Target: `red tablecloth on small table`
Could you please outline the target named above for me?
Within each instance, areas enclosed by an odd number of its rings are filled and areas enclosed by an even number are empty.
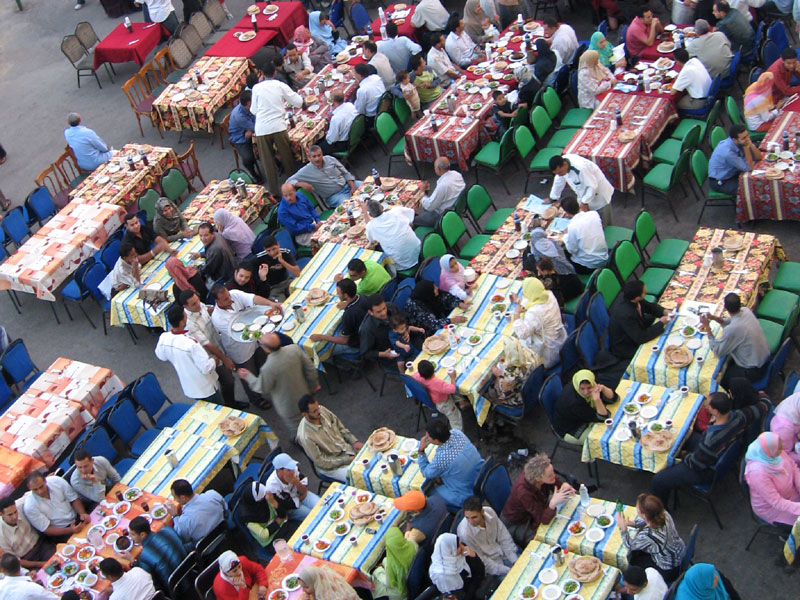
[[[131,61],[141,66],[150,52],[157,46],[163,36],[169,35],[167,31],[162,25],[151,23],[137,23],[132,23],[133,32],[129,33],[122,22],[115,28],[94,48],[94,68],[96,69],[104,63],[122,63]]]
[[[411,5],[407,5],[405,9],[410,11],[408,15],[402,19],[402,23],[397,24],[398,30],[398,36],[405,36],[415,41],[417,40],[416,33],[417,29],[411,24],[411,19],[414,13],[415,6]],[[381,39],[380,28],[381,24],[379,18],[376,18],[371,25],[372,32],[376,39]],[[392,15],[394,11],[394,5],[389,5],[386,11],[387,20],[393,20]]]
[[[242,57],[251,58],[256,52],[276,38],[278,34],[278,31],[267,29],[260,29],[252,40],[242,42],[233,34],[253,30],[249,27],[246,29],[233,29],[229,31],[205,52],[205,56],[228,57]]]
[[[262,13],[267,4],[263,2],[256,3],[260,10],[256,17],[259,30],[263,29],[276,31],[275,43],[282,47],[292,40],[296,28],[301,25],[308,25],[308,14],[302,2],[296,1],[286,2],[282,1],[272,3],[279,8],[275,13],[268,15]],[[252,29],[251,17],[248,13],[236,24],[234,29]]]

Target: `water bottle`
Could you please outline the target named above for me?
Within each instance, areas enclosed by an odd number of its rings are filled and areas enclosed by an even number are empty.
[[[651,90],[650,83],[650,79],[649,75],[644,75],[643,77],[643,81],[644,91],[646,92],[650,92]]]
[[[258,32],[258,28],[257,19],[255,14],[251,14],[251,20],[253,31],[257,33]]]
[[[523,33],[523,18],[521,14],[522,13],[518,13],[517,22],[517,31],[518,35],[522,35]]]
[[[587,487],[582,483],[579,488],[580,502],[581,507],[585,510],[589,506],[590,502],[590,498]]]
[[[521,231],[521,219],[518,212],[516,210],[513,215],[513,219],[514,223],[515,231]]]
[[[372,167],[372,174],[374,185],[380,187],[382,183],[381,184],[381,179],[378,172],[376,168]]]
[[[454,114],[456,110],[456,106],[455,91],[454,93],[448,96],[447,101],[448,112]]]
[[[382,6],[379,6],[378,10],[379,16],[379,18],[381,25],[385,27],[388,22],[385,12]]]
[[[379,29],[380,31],[381,39],[385,40],[389,38],[388,37],[386,30],[386,26],[383,24],[381,24]]]
[[[448,329],[448,340],[449,346],[451,350],[456,350],[458,346],[458,340],[455,333],[454,329]]]
[[[799,130],[796,134],[795,141],[795,153],[800,153],[800,132]]]

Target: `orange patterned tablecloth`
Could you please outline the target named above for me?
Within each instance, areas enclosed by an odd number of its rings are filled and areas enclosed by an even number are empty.
[[[167,87],[153,103],[153,111],[160,120],[163,129],[179,131],[186,129],[213,133],[214,114],[227,103],[238,96],[252,67],[250,60],[244,57],[216,57],[204,56],[196,60],[180,81]],[[203,84],[196,84],[196,71],[200,72]]]
[[[247,223],[252,223],[257,219],[265,203],[271,202],[271,196],[267,196],[265,188],[256,184],[246,186],[247,198],[243,200],[239,197],[236,187],[230,188],[227,181],[212,180],[192,201],[187,208],[183,210],[183,215],[191,225],[197,225],[204,221],[213,221],[214,212],[218,209],[226,209],[233,214],[240,217]]]
[[[162,174],[171,168],[177,166],[177,156],[172,148],[152,146],[148,144],[126,144],[123,148],[116,152],[108,162],[100,166],[74,189],[70,193],[70,198],[78,202],[89,204],[104,202],[127,207],[135,203],[147,189],[157,184]],[[140,150],[145,150],[148,164],[147,166],[141,158]],[[129,169],[128,156],[134,161],[134,171]]]
[[[738,293],[745,306],[752,307],[756,303],[759,285],[767,281],[773,259],[785,260],[785,255],[777,237],[770,235],[701,227],[695,235],[682,261],[659,300],[659,304],[668,310],[679,307],[683,302],[689,300],[717,305],[713,314],[722,314],[724,295],[732,292]],[[720,269],[704,265],[704,256],[717,246],[723,246],[726,238],[741,237],[743,244],[739,251],[724,251],[725,261],[724,267]]]
[[[326,567],[336,572],[352,585],[362,587],[371,588],[372,586],[368,579],[357,569],[311,556],[291,551],[291,557],[283,563],[276,553],[265,568],[268,578],[268,590],[270,594],[275,590],[283,588],[282,582],[288,576],[309,566]],[[288,600],[299,600],[302,595],[302,588],[288,594]]]
[[[35,470],[43,470],[47,467],[44,463],[34,458],[7,448],[0,446],[0,498],[4,498],[12,494],[16,488],[22,484],[27,476]]]

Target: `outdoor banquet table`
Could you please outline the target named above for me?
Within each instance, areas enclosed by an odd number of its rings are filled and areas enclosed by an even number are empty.
[[[281,561],[279,555],[275,554],[265,568],[268,579],[268,596],[278,589],[283,589],[287,594],[287,600],[300,600],[303,595],[302,587],[290,593],[283,584],[283,580],[290,575],[299,573],[302,569],[312,566],[329,568],[339,574],[350,584],[354,586],[370,588],[371,584],[368,578],[357,569],[290,550],[289,556],[285,562]]]
[[[352,101],[355,96],[357,85],[352,69],[348,68],[345,72],[338,71],[333,65],[329,64],[316,74],[297,92],[305,98],[310,98],[313,102],[307,100],[305,108],[297,107],[290,109],[296,125],[287,129],[295,159],[302,163],[308,162],[308,147],[316,143],[326,135],[333,110],[330,99],[333,92],[338,91],[342,92],[345,101]],[[319,88],[320,83],[325,86],[322,93]]]
[[[339,483],[334,483],[328,488],[323,497],[311,511],[289,540],[288,544],[294,551],[357,569],[365,574],[370,573],[384,554],[385,536],[390,527],[401,525],[405,518],[405,512],[395,509],[390,498]],[[357,504],[356,495],[368,495],[370,501],[385,508],[385,516],[380,523],[374,520],[365,525],[356,525],[343,518],[335,522],[328,514],[335,509],[342,511],[349,517],[349,510]],[[350,523],[351,527],[348,533],[339,536],[335,534],[334,527],[340,523]],[[331,543],[325,550],[317,549],[316,545],[321,538]],[[357,537],[356,544],[351,544],[349,540],[351,536]],[[307,544],[302,539],[303,535],[309,535]],[[342,507],[338,502],[339,498],[345,499]],[[366,531],[369,527],[374,533]]]
[[[278,32],[274,30],[264,29],[260,29],[251,40],[241,41],[237,35],[247,31],[252,31],[252,27],[248,25],[247,29],[232,29],[227,32],[215,43],[205,51],[204,56],[221,57],[241,57],[250,58],[262,48],[271,42],[278,36]]]
[[[290,290],[304,290],[309,291],[313,288],[321,288],[333,295],[335,294],[335,283],[333,278],[337,274],[347,275],[347,265],[351,259],[371,260],[379,264],[383,264],[386,258],[383,252],[330,242],[325,242],[303,268],[299,276],[291,281]]]
[[[598,164],[615,189],[625,192],[632,190],[635,182],[633,170],[639,163],[642,158],[648,158],[651,154],[651,147],[670,123],[678,117],[674,103],[664,98],[638,94],[626,94],[615,90],[604,97],[587,122],[576,133],[564,149],[564,154],[577,154],[589,159]],[[632,131],[636,134],[631,142],[623,143],[618,140],[618,136],[622,130]],[[617,107],[621,112],[622,126],[613,131],[609,122],[614,119]]]
[[[417,41],[416,28],[412,25],[411,20],[415,10],[415,6],[409,3],[404,5],[402,9],[397,9],[394,4],[388,5],[385,9],[385,14],[387,21],[393,21],[397,26],[398,36],[404,36],[409,38],[413,41]],[[371,23],[371,31],[376,40],[381,40],[381,21],[379,17]]]
[[[214,133],[214,114],[232,100],[238,96],[252,67],[251,60],[243,57],[224,57],[202,56],[195,61],[179,82],[169,85],[153,102],[152,109],[159,120],[163,129],[179,131],[185,129]],[[196,71],[200,72],[203,83],[195,90],[192,85],[196,83]]]
[[[468,299],[470,303],[466,310],[457,307],[451,312],[450,317],[463,316],[467,317],[467,322],[459,325],[458,332],[461,337],[470,337],[462,334],[462,328],[479,333],[487,332],[513,336],[512,315],[518,305],[512,302],[509,297],[511,293],[521,295],[522,286],[521,282],[485,273],[480,275],[468,288],[470,295]],[[495,312],[501,312],[500,320],[496,318]]]
[[[267,203],[271,203],[271,198],[263,186],[254,184],[246,185],[247,198],[243,200],[238,194],[236,187],[230,188],[227,181],[211,180],[207,186],[199,192],[182,213],[192,227],[206,221],[213,221],[214,212],[218,209],[227,209],[230,213],[243,219],[246,223],[250,224],[257,220],[261,211]]]
[[[259,30],[276,31],[275,44],[281,47],[292,41],[295,29],[301,25],[308,25],[308,15],[302,1],[281,2],[270,3],[278,10],[268,15],[263,12],[268,4],[264,2],[256,2],[255,5],[260,9],[256,16]],[[247,14],[236,23],[234,28],[238,30],[252,30],[251,16]]]
[[[26,455],[4,447],[0,446],[0,498],[4,498],[10,496],[18,486],[22,485],[28,475],[35,470],[46,471],[46,465],[41,461]]]
[[[775,165],[765,160],[759,161],[749,173],[742,173],[736,201],[736,222],[760,219],[785,220],[800,220],[800,204],[798,200],[800,193],[800,173],[793,159],[782,161],[790,164],[790,169],[783,171],[784,178],[776,180],[768,179],[765,174],[765,169]],[[800,131],[800,112],[790,111],[783,111],[771,124],[766,135],[758,147],[766,153],[768,144],[776,144],[781,148],[783,132],[788,132],[790,140],[790,150],[793,156],[799,151],[795,147],[796,134]]]
[[[166,497],[170,495],[170,486],[175,479],[187,479],[196,493],[201,492],[224,467],[239,456],[238,451],[227,443],[213,440],[197,434],[179,430],[173,427],[165,427],[129,469],[122,479],[122,483],[140,488],[146,491]],[[173,465],[166,454],[168,450],[177,460],[177,466]]]
[[[72,201],[31,236],[20,248],[0,265],[0,289],[12,289],[34,294],[40,299],[56,301],[55,291],[80,264],[99,249],[111,234],[123,224],[126,210],[117,205],[105,203],[88,204]]]
[[[147,23],[131,22],[132,32],[129,32],[122,22],[96,45],[93,53],[95,70],[105,63],[117,63],[134,62],[140,66],[142,66],[150,52],[158,45],[162,38],[168,36],[169,32],[162,26],[156,23]]]
[[[323,362],[329,360],[335,344],[325,341],[311,341],[310,336],[314,334],[333,335],[339,330],[344,312],[337,307],[338,296],[328,290],[331,295],[325,303],[320,305],[312,305],[307,302],[308,290],[298,289],[291,292],[283,305],[284,320],[280,327],[283,332],[291,336],[295,343],[304,349],[318,369],[324,370]],[[294,313],[293,306],[301,305],[305,316],[304,320],[301,324]],[[359,349],[355,346],[351,351],[357,354]]]
[[[125,145],[113,154],[110,160],[96,169],[74,189],[70,193],[70,199],[87,204],[94,204],[103,202],[127,207],[137,202],[139,197],[148,189],[159,183],[160,177],[171,168],[176,167],[179,161],[173,148],[131,143]],[[140,150],[145,150],[149,165],[145,165],[141,158]],[[127,159],[130,156],[134,162],[134,170],[130,171]]]
[[[538,579],[543,570],[551,568],[556,570],[559,578],[552,584],[559,587],[567,580],[571,578],[567,563],[575,557],[567,553],[563,564],[559,566],[555,564],[555,559],[552,554],[553,547],[540,541],[532,540],[522,552],[520,556],[491,597],[491,600],[516,600],[523,598],[522,591],[527,585],[534,585],[539,591],[546,586]],[[620,577],[620,571],[614,567],[608,567],[599,578],[591,582],[582,584],[578,594],[585,600],[605,600],[609,598]],[[541,598],[541,591],[536,595]]]
[[[413,161],[424,162],[434,162],[437,157],[444,156],[452,162],[457,162],[462,171],[468,170],[468,160],[481,142],[482,128],[480,121],[474,119],[469,123],[463,123],[463,117],[436,115],[438,129],[435,133],[432,128],[430,117],[425,117],[416,122],[405,134],[405,159],[409,164]]]
[[[793,564],[796,558],[798,550],[800,547],[800,518],[799,516],[792,528],[791,532],[787,537],[783,551],[785,559],[789,565]]]
[[[607,407],[614,423],[608,428],[605,423],[595,423],[590,425],[591,430],[583,445],[582,462],[600,459],[631,468],[655,473],[673,465],[682,445],[691,433],[695,419],[705,399],[703,395],[688,392],[685,397],[679,391],[663,387],[622,379],[616,389],[621,401]],[[637,419],[640,429],[647,423],[662,422],[669,419],[673,422],[674,441],[668,452],[654,452],[643,447],[639,440],[633,439],[627,422],[632,419]],[[637,405],[636,399],[646,393],[651,399],[645,406],[658,408],[658,413],[649,419],[642,417],[628,417],[622,407],[628,404]]]
[[[419,443],[417,439],[396,435],[392,448],[377,453],[367,440],[348,467],[347,474],[348,484],[357,488],[392,498],[396,498],[411,490],[421,490],[426,481],[416,459],[411,457],[418,451]],[[396,475],[388,466],[386,459],[390,453],[396,453],[402,458],[401,473]],[[425,450],[429,462],[433,460],[437,447],[431,444]]]
[[[90,514],[90,522],[86,524],[78,531],[71,535],[68,541],[57,545],[57,553],[46,563],[45,568],[51,564],[58,565],[59,570],[68,562],[63,557],[63,550],[69,543],[76,547],[75,554],[70,556],[69,560],[77,562],[81,569],[85,569],[92,565],[96,565],[105,558],[114,558],[127,567],[130,562],[119,555],[113,548],[111,544],[105,543],[101,549],[94,548],[87,540],[87,533],[91,528],[100,524],[114,514],[113,509],[118,502],[116,492],[125,493],[129,486],[119,483],[113,486],[103,501],[94,508]],[[131,502],[129,510],[118,518],[118,522],[114,527],[106,528],[105,538],[113,534],[120,536],[122,529],[128,529],[131,520],[145,513],[141,503],[147,502],[151,511],[156,504],[164,504],[168,498],[143,491],[141,496]],[[95,598],[108,591],[111,583],[97,572],[97,580],[91,587],[76,581],[74,576],[69,578],[60,588],[50,584],[51,578],[43,568],[31,576],[52,591],[62,593],[76,585],[91,590]],[[172,517],[168,514],[160,519],[151,519],[151,530],[156,533],[163,527],[172,525]],[[95,550],[91,558],[84,561],[78,559],[77,554],[83,547],[89,547]],[[133,560],[138,557],[142,549],[141,545],[134,545],[129,549]]]
[[[619,80],[614,89],[629,94],[660,98],[668,100],[677,106],[680,95],[673,96],[670,91],[673,83],[679,74],[680,68],[671,57],[667,59],[673,64],[666,68],[660,68],[656,67],[657,60],[664,57],[654,60],[641,60],[637,62],[634,68],[630,68],[620,73],[614,72],[616,79]],[[659,89],[647,91],[635,89],[638,85],[638,78],[647,72],[648,77],[659,77]],[[601,99],[609,92],[604,92],[596,97]]]
[[[192,406],[172,427],[177,430],[183,431],[200,436],[212,441],[226,444],[232,447],[238,454],[238,464],[246,464],[258,448],[267,443],[273,448],[277,443],[277,436],[259,415],[204,401],[195,401]],[[220,422],[229,417],[238,417],[244,421],[245,428],[239,435],[227,437],[219,428]]]
[[[497,85],[498,89],[506,91],[510,88],[516,88],[518,83],[513,73],[516,67],[526,65],[527,52],[523,47],[527,36],[533,46],[537,38],[544,37],[544,29],[541,21],[528,21],[523,26],[523,33],[519,35],[516,20],[501,33],[497,40],[489,43],[491,53],[483,61],[475,60],[472,65],[467,66],[465,75],[468,80],[484,80],[479,83],[484,90]],[[478,45],[481,50],[485,51],[486,43]],[[487,102],[491,106],[493,102],[489,94]]]
[[[534,540],[554,546],[560,546],[575,554],[586,556],[595,556],[605,564],[624,571],[628,565],[628,551],[623,542],[619,528],[615,520],[616,503],[598,498],[590,498],[590,505],[600,505],[603,509],[603,514],[610,516],[612,523],[604,529],[596,526],[604,532],[603,538],[596,542],[589,541],[585,532],[582,536],[569,534],[568,526],[579,519],[580,496],[576,493],[563,504],[549,524],[543,523],[538,526]],[[580,520],[586,527],[587,531],[596,525],[596,519],[587,513]],[[632,520],[637,516],[636,508],[624,505],[623,512],[626,519]]]
[[[482,121],[491,117],[494,104],[490,94],[491,88],[483,88],[487,91],[483,94],[477,91],[472,94],[472,89],[481,90],[478,86],[466,81],[466,77],[462,77],[456,86],[448,88],[429,108],[438,115],[444,115],[473,118]],[[448,107],[448,100],[451,96],[455,98],[456,108],[452,114]],[[503,86],[505,92],[509,86]]]
[[[332,242],[354,247],[373,248],[378,244],[369,241],[364,232],[351,236],[347,234],[350,228],[347,210],[351,208],[357,225],[364,225],[364,218],[358,203],[359,199],[365,200],[374,195],[383,203],[385,210],[389,211],[394,206],[403,206],[417,210],[425,193],[422,182],[417,180],[386,177],[380,177],[383,188],[377,188],[374,184],[373,176],[369,175],[364,179],[364,183],[356,189],[352,197],[347,199],[323,222],[321,227],[312,233],[311,240],[312,251],[328,242]]]
[[[113,296],[110,303],[110,323],[113,327],[128,324],[137,324],[149,327],[160,327],[165,330],[169,329],[166,317],[166,310],[172,301],[163,302],[155,306],[145,303],[139,296],[139,288],[133,288],[129,287]],[[170,255],[162,251],[142,267],[140,272],[142,288],[157,285],[159,289],[170,290],[170,298],[172,294],[173,281],[165,265]],[[196,266],[197,262],[189,257],[190,253],[203,251],[203,245],[197,235],[188,240],[181,239],[171,243],[171,247],[177,250],[176,256],[186,264]]]

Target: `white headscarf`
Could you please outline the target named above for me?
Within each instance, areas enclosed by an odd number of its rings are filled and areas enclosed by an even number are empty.
[[[251,491],[253,498],[255,502],[259,502],[263,500],[268,492],[267,487],[263,484],[258,481],[253,481],[251,487]]]
[[[456,535],[451,533],[446,533],[439,536],[435,543],[428,574],[432,582],[441,593],[445,593],[462,589],[464,584],[460,573],[465,570],[471,575],[470,569],[465,557],[458,552],[458,539]]]
[[[223,552],[218,558],[219,570],[220,577],[225,581],[229,583],[237,589],[246,588],[247,584],[244,578],[243,570],[240,577],[235,577],[229,574],[230,571],[234,562],[241,564],[239,557],[231,550]]]
[[[800,393],[795,393],[786,398],[777,405],[775,412],[790,421],[796,425],[800,425]]]

